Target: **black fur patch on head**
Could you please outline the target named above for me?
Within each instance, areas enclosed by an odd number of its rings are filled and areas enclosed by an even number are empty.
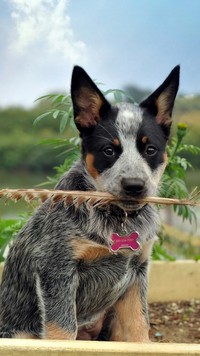
[[[91,175],[95,178],[105,170],[109,168],[114,164],[121,154],[122,150],[119,139],[117,130],[114,124],[116,119],[118,109],[114,108],[109,110],[106,116],[102,117],[101,121],[89,132],[87,131],[82,134],[82,149],[83,157],[86,162],[86,167]]]
[[[152,170],[155,170],[158,166],[164,162],[164,153],[166,148],[167,140],[165,135],[160,125],[157,124],[155,117],[145,112],[143,114],[143,120],[138,132],[136,142],[137,148],[140,153],[145,159]]]

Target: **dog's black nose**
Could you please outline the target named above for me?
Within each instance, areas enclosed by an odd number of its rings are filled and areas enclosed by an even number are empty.
[[[122,185],[123,191],[124,189],[125,194],[133,197],[137,197],[143,194],[145,190],[145,182],[142,180],[138,178],[123,178],[121,183]]]

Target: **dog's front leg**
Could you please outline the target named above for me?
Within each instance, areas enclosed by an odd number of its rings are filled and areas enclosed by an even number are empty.
[[[114,308],[115,315],[111,323],[111,336],[110,340],[115,341],[141,342],[149,342],[149,327],[147,306],[146,299],[146,279],[142,274],[138,276],[135,282],[119,300],[115,303]]]
[[[77,276],[75,272],[70,273],[67,270],[66,273],[59,274],[59,271],[56,277],[52,278],[52,275],[47,276],[46,280],[41,285],[41,294],[43,297],[43,302],[45,306],[45,317],[44,334],[44,338],[48,339],[69,340],[75,340],[77,336],[77,326],[76,303],[77,280]]]

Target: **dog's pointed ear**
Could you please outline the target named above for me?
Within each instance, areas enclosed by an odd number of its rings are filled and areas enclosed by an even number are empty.
[[[166,133],[169,133],[170,128],[172,121],[171,117],[175,99],[179,85],[179,81],[180,67],[178,64],[171,72],[164,82],[159,86],[157,90],[152,93],[149,97],[140,103],[140,107],[145,108],[150,114],[155,116],[157,123],[165,128]]]
[[[71,94],[73,106],[74,114],[74,118],[77,128],[81,131],[85,129],[92,128],[96,126],[104,112],[110,108],[110,105],[96,85],[84,70],[80,66],[75,66],[73,70],[72,76],[71,87]]]

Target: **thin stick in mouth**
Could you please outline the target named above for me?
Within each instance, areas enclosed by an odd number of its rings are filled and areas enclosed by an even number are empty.
[[[55,204],[62,201],[67,204],[73,203],[79,206],[84,203],[86,203],[91,206],[102,206],[111,203],[127,204],[132,203],[137,205],[146,204],[180,205],[200,206],[200,192],[195,188],[188,196],[187,198],[181,199],[173,198],[151,197],[147,197],[139,199],[133,198],[127,200],[118,198],[109,193],[96,191],[69,191],[59,190],[37,189],[4,189],[0,190],[0,199],[6,196],[8,202],[9,199],[16,202],[23,198],[23,199],[29,203],[36,199],[38,199],[43,202],[50,198],[53,204]]]

